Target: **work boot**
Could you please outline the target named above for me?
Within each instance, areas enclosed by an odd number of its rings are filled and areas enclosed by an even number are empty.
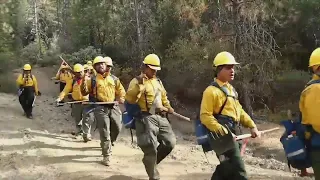
[[[26,116],[28,117],[26,118],[32,119],[33,119],[33,118],[32,114],[30,114]]]
[[[73,131],[71,133],[72,135],[77,136],[82,136],[83,134],[82,130],[77,130],[77,132]]]
[[[89,134],[84,134],[83,137],[83,139],[85,143],[92,140],[91,135]]]
[[[110,158],[108,157],[103,157],[103,161],[102,159],[101,163],[106,166],[110,166]]]

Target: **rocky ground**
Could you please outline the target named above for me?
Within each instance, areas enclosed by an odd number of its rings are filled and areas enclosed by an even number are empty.
[[[22,179],[26,180],[43,179],[47,180],[84,179],[129,180],[148,179],[141,160],[143,155],[141,151],[135,144],[131,145],[131,138],[128,130],[123,129],[120,139],[113,148],[113,153],[110,167],[103,166],[99,162],[101,159],[101,149],[99,143],[97,131],[94,135],[94,140],[84,144],[81,139],[74,138],[70,133],[74,128],[74,123],[70,115],[70,106],[56,107],[53,103],[58,92],[58,86],[53,83],[48,75],[48,69],[36,69],[34,73],[38,79],[42,96],[36,98],[36,105],[34,109],[34,119],[27,119],[24,116],[16,95],[0,94],[0,179]],[[212,173],[218,161],[213,153],[208,153],[209,164],[207,161],[200,147],[195,144],[195,139],[190,133],[185,133],[186,129],[192,130],[193,124],[174,119],[173,123],[178,140],[177,145],[172,154],[160,164],[159,169],[163,180],[203,180],[210,179]],[[264,135],[262,139],[251,140],[244,156],[246,166],[250,179],[312,179],[310,178],[301,178],[297,176],[297,171],[289,172],[279,139],[283,131],[283,130]],[[277,125],[268,123],[259,123],[259,129],[267,129],[273,127],[277,127]]]

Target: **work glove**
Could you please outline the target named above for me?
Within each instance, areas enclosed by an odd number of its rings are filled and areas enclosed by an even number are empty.
[[[258,127],[255,127],[250,129],[252,139],[253,138],[260,137],[261,135],[261,134],[257,128]]]
[[[119,105],[120,104],[124,104],[124,102],[125,100],[121,98],[118,100]]]
[[[58,97],[55,101],[57,105],[58,107],[59,105],[59,104],[62,100],[59,98]]]
[[[41,96],[42,95],[40,91],[38,91],[37,96]]]
[[[167,112],[171,114],[175,111],[174,110],[171,106],[170,109],[169,107]]]

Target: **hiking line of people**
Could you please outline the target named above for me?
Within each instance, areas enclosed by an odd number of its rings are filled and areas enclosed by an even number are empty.
[[[168,113],[189,121],[191,120],[176,113],[167,97],[166,89],[157,75],[157,71],[161,70],[160,59],[156,54],[149,54],[144,58],[141,68],[141,73],[130,81],[127,92],[118,78],[111,73],[113,65],[112,59],[108,57],[97,56],[92,63],[88,61],[86,65],[75,64],[73,70],[64,60],[55,78],[51,78],[60,81],[60,93],[56,101],[57,105],[71,104],[72,115],[76,123],[76,135],[82,135],[85,143],[91,140],[91,127],[95,120],[100,136],[100,145],[102,149],[102,165],[111,166],[111,150],[123,126],[136,132],[137,144],[144,153],[142,161],[150,180],[157,180],[161,178],[157,168],[158,164],[170,154],[176,145],[176,137],[168,117]],[[214,79],[203,92],[200,108],[195,124],[197,143],[202,146],[204,152],[214,151],[220,163],[216,168],[211,178],[215,180],[248,180],[247,174],[240,150],[246,144],[241,141],[245,138],[257,138],[265,131],[259,131],[254,121],[243,109],[238,99],[238,93],[230,83],[235,77],[235,66],[239,64],[231,53],[224,51],[217,54],[213,61],[215,75]],[[313,73],[313,77],[301,94],[300,105],[301,116],[298,121],[287,120],[283,121],[286,131],[280,140],[283,146],[289,162],[292,167],[300,169],[312,167],[316,178],[320,179],[320,167],[318,159],[320,143],[320,125],[317,120],[319,116],[316,112],[318,105],[320,82],[320,48],[318,48],[310,55],[309,66]],[[18,77],[17,82],[19,86],[19,101],[28,118],[32,115],[32,105],[35,95],[41,95],[38,89],[35,76],[31,74],[31,66],[26,64],[23,69],[23,73]],[[249,135],[243,135],[241,126],[251,129]],[[64,102],[64,98],[70,94],[71,102]],[[118,104],[124,104],[125,112],[121,112]],[[293,159],[300,154],[299,158]]]

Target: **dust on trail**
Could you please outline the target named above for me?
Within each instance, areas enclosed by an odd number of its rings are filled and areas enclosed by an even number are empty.
[[[73,130],[74,122],[70,116],[70,106],[55,107],[53,103],[58,92],[58,87],[51,82],[48,75],[47,70],[37,69],[34,72],[39,82],[40,89],[43,95],[37,98],[34,110],[34,119],[28,119],[24,117],[20,105],[16,96],[0,93],[0,179],[22,179],[26,180],[31,179],[55,180],[76,179],[84,180],[93,179],[118,180],[129,180],[148,179],[141,160],[143,155],[140,149],[135,145],[131,145],[131,140],[129,131],[123,128],[120,138],[112,149],[111,167],[107,167],[100,164],[101,156],[101,150],[97,132],[95,132],[93,141],[84,144],[81,139],[74,139],[70,132]],[[172,153],[159,165],[159,171],[163,180],[209,180],[214,169],[218,162],[214,154],[208,153],[209,164],[199,146],[195,145],[195,140],[193,136],[181,134],[176,128],[177,139],[177,145]],[[280,159],[282,151],[278,138],[282,133],[276,132],[264,139],[251,141],[250,147],[245,158],[246,166],[250,179],[291,179],[309,179],[307,178],[299,178],[293,173],[287,172],[286,163]],[[172,120],[177,122],[173,124],[185,123],[172,118]],[[193,124],[189,124],[187,128],[192,129]],[[267,157],[262,159],[263,155]]]

